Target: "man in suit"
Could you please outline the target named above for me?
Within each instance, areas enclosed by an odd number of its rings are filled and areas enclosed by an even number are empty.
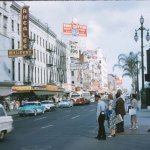
[[[120,114],[121,115],[123,120],[124,120],[124,115],[126,115],[124,103],[124,101],[122,97],[121,98],[122,92],[121,90],[118,90],[116,94],[116,107],[115,112],[116,110],[116,115]],[[117,124],[116,123],[117,133],[120,133],[124,132],[124,121],[121,122]]]

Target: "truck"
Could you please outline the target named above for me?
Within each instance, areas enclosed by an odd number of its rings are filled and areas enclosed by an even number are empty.
[[[2,141],[8,133],[10,133],[13,129],[13,120],[12,116],[8,116],[5,109],[4,108],[2,104],[0,104],[0,141]]]

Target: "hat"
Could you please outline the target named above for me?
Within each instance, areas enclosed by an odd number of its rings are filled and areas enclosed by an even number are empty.
[[[101,98],[100,94],[95,94],[95,97]]]

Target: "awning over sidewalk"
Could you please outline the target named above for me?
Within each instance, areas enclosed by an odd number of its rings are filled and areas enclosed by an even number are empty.
[[[0,96],[8,96],[12,94],[13,93],[15,92],[10,89],[4,88],[5,89],[1,88],[0,89]]]
[[[34,91],[35,94],[40,96],[41,95],[51,95],[52,96],[58,94],[62,94],[64,92],[62,91],[46,91],[42,90],[44,91]]]

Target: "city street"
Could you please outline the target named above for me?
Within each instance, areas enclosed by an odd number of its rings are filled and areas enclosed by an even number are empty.
[[[3,150],[60,150],[58,149],[65,150],[93,150],[91,149],[98,150],[100,149],[105,150],[119,149],[124,150],[134,150],[132,149],[140,150],[145,149],[143,150],[148,150],[150,146],[150,142],[149,141],[150,137],[150,133],[146,131],[150,128],[149,122],[150,116],[150,111],[146,110],[141,110],[138,112],[139,120],[139,130],[129,130],[130,120],[128,113],[125,118],[125,133],[121,135],[117,135],[117,136],[113,138],[109,138],[105,141],[99,141],[93,138],[97,135],[97,125],[95,119],[96,109],[96,105],[94,102],[93,104],[81,106],[76,106],[72,108],[57,108],[57,110],[52,112],[48,112],[43,115],[39,115],[35,117],[34,116],[18,117],[16,114],[14,117],[14,130],[4,141],[0,143],[0,149]],[[108,129],[106,126],[107,135],[109,134]]]

